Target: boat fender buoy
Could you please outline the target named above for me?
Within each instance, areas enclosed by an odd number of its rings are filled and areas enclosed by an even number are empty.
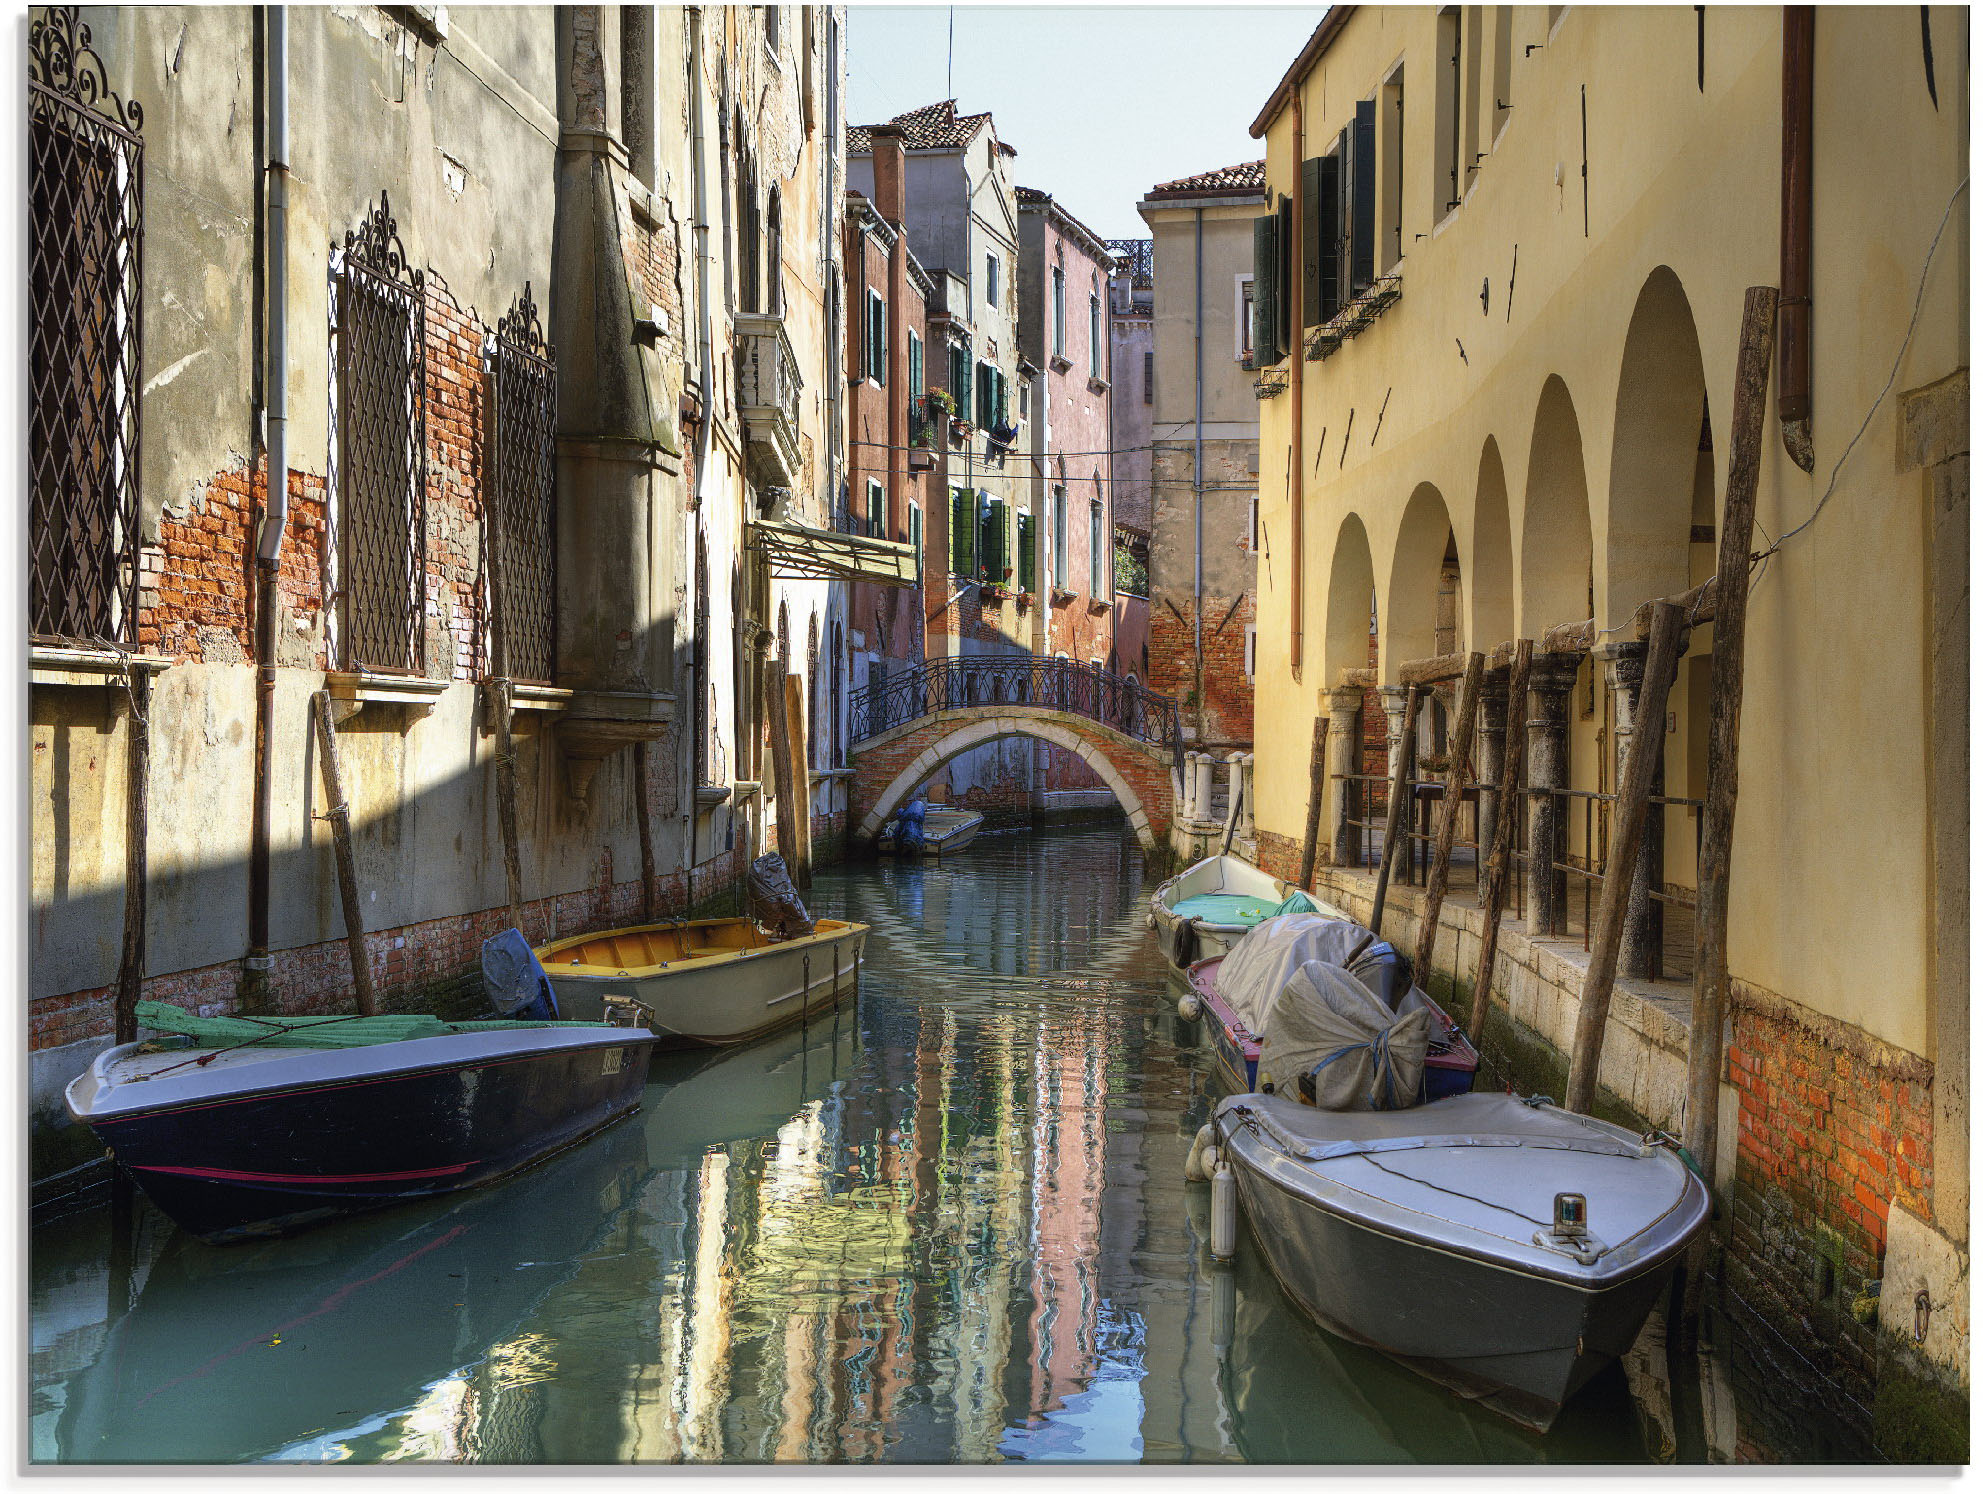
[[[1202,1003],[1195,993],[1188,992],[1179,998],[1177,1009],[1179,1017],[1187,1021],[1197,1021],[1202,1013]]]
[[[1229,1261],[1236,1251],[1236,1182],[1230,1165],[1220,1158],[1212,1175],[1211,1200],[1211,1253],[1216,1261]]]
[[[1201,1126],[1196,1134],[1185,1164],[1185,1176],[1188,1182],[1204,1182],[1209,1180],[1210,1174],[1203,1165],[1205,1150],[1213,1144],[1214,1136],[1211,1126],[1207,1124]]]

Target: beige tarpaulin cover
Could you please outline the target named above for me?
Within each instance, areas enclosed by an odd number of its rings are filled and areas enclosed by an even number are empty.
[[[1261,1026],[1258,1085],[1290,1099],[1299,1098],[1299,1076],[1314,1072],[1316,1108],[1331,1110],[1399,1109],[1418,1104],[1432,1017],[1423,1006],[1398,1017],[1356,978],[1338,966],[1311,959],[1298,967],[1270,1002]]]
[[[1369,931],[1354,923],[1317,914],[1288,914],[1266,919],[1247,932],[1223,959],[1217,978],[1218,994],[1251,1032],[1261,1033],[1267,1009],[1303,963],[1317,960],[1336,966],[1345,965],[1353,950],[1370,942]]]

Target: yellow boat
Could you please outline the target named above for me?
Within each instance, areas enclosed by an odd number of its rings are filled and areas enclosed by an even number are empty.
[[[727,918],[641,926],[570,937],[539,947],[535,952],[555,990],[561,1017],[598,1020],[607,996],[628,996],[654,1013],[648,1024],[658,1035],[706,1045],[743,1042],[829,1010],[853,992],[868,924],[821,918],[809,936],[773,942],[748,919]]]

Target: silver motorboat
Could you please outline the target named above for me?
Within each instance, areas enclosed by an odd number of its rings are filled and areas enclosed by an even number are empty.
[[[1708,1191],[1672,1147],[1542,1101],[1495,1094],[1465,1094],[1402,1110],[1326,1111],[1268,1095],[1244,1094],[1223,1101],[1213,1119],[1216,1138],[1260,1247],[1287,1293],[1326,1330],[1372,1347],[1526,1425],[1546,1431],[1564,1402],[1598,1370],[1630,1347],[1687,1245],[1710,1217]]]

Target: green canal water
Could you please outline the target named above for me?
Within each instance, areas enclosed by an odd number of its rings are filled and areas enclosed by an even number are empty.
[[[204,1247],[143,1208],[131,1249],[112,1252],[107,1208],[75,1213],[35,1229],[31,1247],[31,1456],[38,1461],[611,1463],[631,1461],[1634,1463],[1673,1457],[1672,1435],[1622,1366],[1600,1375],[1542,1438],[1446,1393],[1379,1355],[1333,1340],[1290,1309],[1248,1237],[1230,1269],[1209,1260],[1206,1189],[1183,1182],[1184,1156],[1208,1106],[1209,1056],[1174,1014],[1175,992],[1143,922],[1147,884],[1133,836],[1108,828],[982,838],[951,863],[837,867],[819,875],[814,910],[872,923],[858,999],[834,1017],[736,1052],[659,1060],[639,1116],[502,1186],[334,1224],[268,1244]]]

